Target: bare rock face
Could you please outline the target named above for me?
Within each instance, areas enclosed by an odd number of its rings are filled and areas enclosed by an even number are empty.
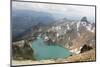
[[[81,47],[80,53],[84,53],[83,52],[91,50],[93,48],[90,46],[85,44],[82,48]]]
[[[95,33],[87,32],[84,33],[80,35],[82,36],[78,37],[72,41],[72,43],[73,45],[69,48],[72,52],[78,54],[76,53],[80,54],[78,53],[83,53],[89,51],[90,51],[90,50],[95,48]]]
[[[29,42],[25,40],[20,40],[22,41],[14,42],[13,41],[12,48],[13,59],[18,60],[28,59],[33,60],[34,58],[33,54],[34,56],[34,51],[33,50],[29,44]]]

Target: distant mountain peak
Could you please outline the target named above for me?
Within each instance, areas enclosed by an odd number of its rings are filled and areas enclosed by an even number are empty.
[[[89,23],[87,19],[87,17],[82,17],[81,22],[85,22]]]

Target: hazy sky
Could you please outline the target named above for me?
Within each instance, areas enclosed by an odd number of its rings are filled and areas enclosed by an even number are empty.
[[[25,9],[29,10],[40,11],[47,12],[53,14],[60,14],[70,16],[86,16],[92,19],[93,19],[94,16],[95,18],[95,7],[91,6],[85,6],[71,5],[67,5],[53,4],[40,3],[36,3],[22,2],[14,2],[12,3],[13,7],[13,8],[20,9]]]

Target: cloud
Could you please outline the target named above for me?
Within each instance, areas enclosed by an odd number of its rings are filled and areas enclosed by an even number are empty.
[[[56,13],[61,14],[72,15],[75,16],[73,15],[78,16],[82,16],[95,17],[95,7],[91,6],[85,6],[71,5],[67,5],[53,4],[40,3],[36,3],[22,2],[12,2],[13,8],[14,9],[24,9],[31,10],[40,11],[52,13],[54,14],[54,13],[58,14]]]

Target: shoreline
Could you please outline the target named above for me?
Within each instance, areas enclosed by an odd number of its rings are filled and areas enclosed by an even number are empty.
[[[75,62],[82,62],[89,61],[87,62],[91,61],[95,61],[96,59],[95,53],[95,49],[92,49],[92,50],[82,53],[75,55],[69,56],[69,57],[64,59],[58,58],[57,60],[53,59],[41,60],[37,61],[33,60],[12,60],[12,66],[23,65],[31,65],[42,64],[46,64],[59,63],[67,63],[72,62],[70,63]]]

